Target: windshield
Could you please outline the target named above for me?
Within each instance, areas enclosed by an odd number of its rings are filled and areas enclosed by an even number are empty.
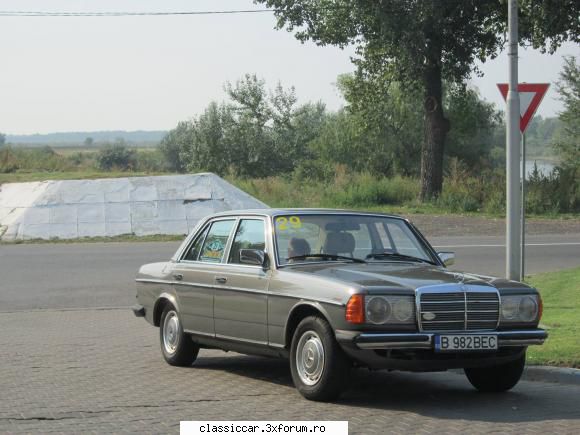
[[[279,265],[294,263],[329,261],[358,261],[362,260],[370,262],[403,261],[434,262],[424,245],[414,234],[404,220],[379,216],[336,214],[293,214],[275,217],[275,240]]]

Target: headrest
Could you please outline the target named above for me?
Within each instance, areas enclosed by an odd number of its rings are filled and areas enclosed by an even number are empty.
[[[326,237],[324,248],[325,253],[334,255],[343,254],[347,253],[352,255],[355,247],[355,239],[351,233],[341,232],[329,232]]]

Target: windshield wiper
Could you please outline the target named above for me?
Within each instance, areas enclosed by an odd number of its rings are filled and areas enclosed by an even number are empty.
[[[436,265],[434,262],[421,258],[394,252],[391,253],[387,252],[382,253],[371,253],[366,256],[367,259],[371,258],[375,259],[386,258],[384,257],[390,258],[420,262],[429,264]]]
[[[328,254],[320,253],[322,254],[309,254],[293,256],[286,259],[289,260],[300,260],[308,258],[321,258],[335,260],[348,260],[352,261],[356,263],[366,263],[366,261],[358,258],[351,257],[338,255]]]

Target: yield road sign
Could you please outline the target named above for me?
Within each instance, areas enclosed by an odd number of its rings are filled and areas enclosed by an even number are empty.
[[[523,134],[536,111],[549,87],[549,84],[545,83],[531,84],[533,83],[521,83],[517,85],[520,98],[520,132]],[[507,95],[509,88],[509,84],[505,83],[501,83],[497,85],[504,99],[507,100]]]

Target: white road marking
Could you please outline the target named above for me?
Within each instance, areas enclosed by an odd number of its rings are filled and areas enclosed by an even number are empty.
[[[438,248],[459,248],[482,247],[505,247],[505,244],[483,244],[479,245],[433,245],[433,247]],[[525,246],[569,246],[580,245],[580,242],[564,242],[560,243],[526,243]]]

